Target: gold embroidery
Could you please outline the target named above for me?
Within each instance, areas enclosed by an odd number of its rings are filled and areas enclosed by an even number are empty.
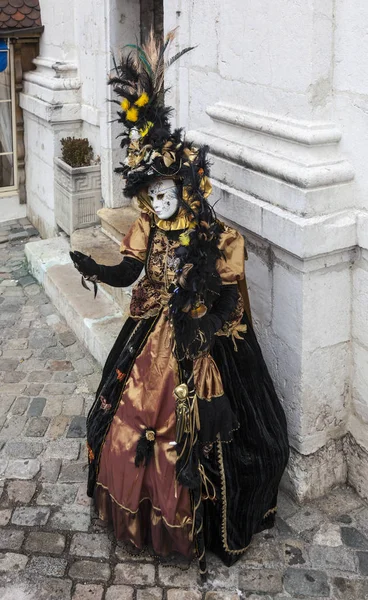
[[[276,506],[272,508],[267,511],[264,516],[263,519],[267,518],[269,515],[277,512],[278,508],[277,506]]]
[[[206,474],[205,470],[202,464],[200,462],[199,465],[198,469],[201,477],[202,485],[205,489],[205,493],[202,493],[202,500],[209,500],[213,501],[216,500],[216,492],[215,487],[213,483]],[[211,492],[210,493],[210,488],[212,488]],[[200,530],[197,530],[197,535],[199,531]]]
[[[237,352],[236,340],[243,340],[243,337],[239,334],[247,332],[247,325],[244,325],[235,323],[235,324],[229,326],[225,328],[225,325],[222,330],[218,331],[216,335],[220,336],[224,336],[231,337],[234,347],[234,351]]]
[[[238,297],[237,304],[233,312],[229,317],[228,321],[226,321],[221,329],[215,334],[218,336],[222,336],[231,337],[234,346],[234,350],[237,351],[236,339],[243,340],[243,337],[239,334],[247,332],[247,326],[240,323],[243,317],[244,309],[244,303],[242,295],[238,291]]]
[[[222,514],[221,533],[223,546],[226,551],[231,554],[240,554],[244,552],[249,546],[249,544],[244,548],[237,550],[231,550],[228,545],[227,538],[227,508],[226,485],[225,472],[224,467],[222,449],[220,436],[218,433],[217,440],[217,444],[219,467],[220,471],[221,485]]]
[[[137,514],[140,509],[132,510],[125,506],[119,503],[110,493],[108,488],[101,483],[96,481],[96,486],[100,486],[102,488],[107,491],[112,501],[120,508],[128,512],[133,515]],[[190,517],[186,517],[181,524],[173,524],[169,523],[165,517],[161,514],[162,519],[168,527],[173,528],[183,528],[188,526],[192,524],[192,520]],[[147,500],[151,503],[153,510],[158,511],[156,512],[162,513],[161,509],[153,505],[151,498],[147,497],[144,497],[139,500],[139,504],[146,500]]]
[[[146,275],[134,286],[132,293],[132,298],[130,306],[130,316],[133,318],[147,318],[158,314],[162,307],[167,305],[171,296],[168,289],[174,281],[176,277],[177,260],[175,256],[175,249],[179,244],[178,242],[167,238],[166,234],[157,229],[154,233],[147,259]]]
[[[228,545],[227,538],[227,507],[226,486],[226,482],[225,473],[222,450],[222,444],[219,433],[217,439],[218,460],[219,464],[221,482],[222,512],[221,534],[223,546],[226,551],[231,554],[240,554],[246,551],[250,544],[243,548],[238,550],[231,550]],[[264,519],[270,514],[277,511],[277,506],[268,510],[265,514],[263,518]]]

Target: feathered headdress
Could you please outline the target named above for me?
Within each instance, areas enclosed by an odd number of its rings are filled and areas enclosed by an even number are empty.
[[[138,139],[144,139],[145,143],[152,142],[156,145],[171,133],[168,117],[172,111],[171,107],[164,107],[164,78],[166,70],[182,56],[195,47],[187,47],[180,51],[170,58],[167,57],[174,39],[176,30],[174,29],[168,33],[163,42],[155,36],[152,30],[145,44],[141,46],[137,44],[129,44],[124,48],[130,51],[122,56],[119,65],[113,56],[115,74],[109,79],[109,84],[113,86],[115,93],[119,96],[119,100],[112,100],[121,107],[118,111],[118,121],[124,125],[125,131],[121,134],[122,138],[121,145],[123,147]]]
[[[173,109],[164,105],[164,78],[166,70],[181,57],[195,47],[187,47],[169,58],[171,45],[175,37],[175,30],[171,30],[163,42],[157,39],[152,30],[146,43],[142,45],[130,44],[125,47],[128,51],[121,58],[118,65],[114,58],[114,72],[109,81],[120,100],[113,100],[119,107],[117,120],[124,125],[124,130],[120,135],[122,148],[127,147],[127,157],[115,171],[121,173],[125,179],[124,194],[129,197],[139,196],[141,192],[153,179],[161,177],[172,177],[178,182],[183,182],[184,193],[183,200],[188,200],[197,186],[201,189],[205,196],[209,194],[208,167],[204,151],[200,152],[184,139],[182,130],[171,131],[169,117]]]
[[[173,178],[176,182],[180,202],[191,223],[190,229],[184,233],[177,251],[179,284],[170,301],[170,311],[176,324],[177,332],[181,338],[187,330],[185,315],[203,311],[203,304],[209,306],[219,291],[221,281],[216,269],[216,261],[221,255],[218,244],[223,227],[216,219],[213,209],[206,200],[212,189],[209,180],[209,166],[207,158],[207,147],[196,148],[185,139],[181,129],[171,130],[169,118],[173,108],[164,106],[164,77],[166,69],[194,47],[186,47],[171,58],[167,58],[175,34],[174,30],[169,32],[163,43],[157,40],[152,31],[146,45],[127,45],[128,53],[122,56],[119,64],[114,61],[115,73],[109,81],[120,100],[113,100],[119,105],[118,121],[124,125],[121,147],[127,146],[127,156],[116,170],[125,178],[124,194],[129,197],[136,196],[142,208],[146,211],[148,202],[145,197],[147,187],[156,178]]]

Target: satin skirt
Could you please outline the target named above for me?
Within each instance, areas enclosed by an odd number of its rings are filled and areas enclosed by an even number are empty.
[[[87,437],[89,449],[89,473],[88,494],[94,496],[99,517],[112,524],[117,538],[142,549],[148,543],[157,555],[164,556],[176,551],[188,558],[193,556],[191,497],[188,489],[179,485],[175,477],[176,452],[170,444],[175,438],[175,408],[173,390],[179,382],[177,364],[172,352],[172,334],[165,313],[140,322],[127,320],[107,360],[95,401],[87,420]],[[200,445],[200,460],[212,491],[210,499],[203,499],[205,547],[215,553],[229,566],[245,552],[254,534],[273,525],[277,506],[277,492],[280,480],[288,460],[289,452],[285,415],[276,393],[250,322],[244,312],[242,323],[247,326],[247,332],[238,340],[216,335],[209,364],[195,368],[197,385],[219,385],[226,397],[236,424],[229,440],[221,439],[220,432],[212,442]],[[138,440],[147,426],[157,430],[153,456],[148,465],[134,466]],[[213,402],[204,403],[213,409]],[[101,411],[101,396],[104,405]]]
[[[135,361],[104,444],[101,455],[98,478],[96,484],[96,501],[100,519],[112,521],[117,539],[129,541],[139,549],[150,543],[155,553],[166,556],[174,551],[188,557],[193,554],[193,545],[189,538],[192,526],[192,519],[189,493],[187,489],[177,484],[175,471],[176,449],[169,443],[175,441],[175,405],[173,390],[179,382],[177,364],[173,354],[171,328],[163,312],[153,331]],[[153,445],[153,456],[147,465],[135,466],[136,447],[145,428],[153,428],[155,432],[155,441]]]

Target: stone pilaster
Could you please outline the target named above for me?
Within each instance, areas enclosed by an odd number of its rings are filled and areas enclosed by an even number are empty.
[[[52,237],[56,232],[54,209],[54,157],[60,153],[60,139],[68,134],[78,137],[81,131],[80,81],[75,63],[38,57],[34,61],[37,70],[26,73],[24,79],[23,91],[20,96],[20,104],[23,109],[26,151],[27,207],[28,216],[40,232],[43,237]]]
[[[206,109],[213,121],[212,126],[189,132],[188,137],[199,143],[209,144],[213,166],[214,200],[219,214],[242,230],[248,244],[249,260],[246,266],[256,329],[266,359],[287,415],[292,453],[284,485],[301,500],[321,495],[334,485],[346,481],[347,463],[343,439],[348,431],[350,411],[351,337],[351,301],[352,265],[356,256],[357,214],[353,207],[353,168],[338,152],[341,133],[332,122],[290,119],[269,113],[256,112],[249,108],[220,103]]]

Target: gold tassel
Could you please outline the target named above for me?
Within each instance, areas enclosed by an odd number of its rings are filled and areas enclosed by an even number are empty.
[[[200,430],[200,421],[198,403],[198,399],[196,394],[195,394],[193,399],[193,403],[192,403],[194,414],[197,432],[198,431]]]
[[[215,487],[211,480],[208,477],[205,472],[204,466],[200,462],[198,468],[201,478],[202,484],[205,490],[205,495],[202,495],[202,500],[209,500],[214,501],[216,498],[216,492]],[[212,494],[210,494],[209,487],[209,486],[212,487]]]

